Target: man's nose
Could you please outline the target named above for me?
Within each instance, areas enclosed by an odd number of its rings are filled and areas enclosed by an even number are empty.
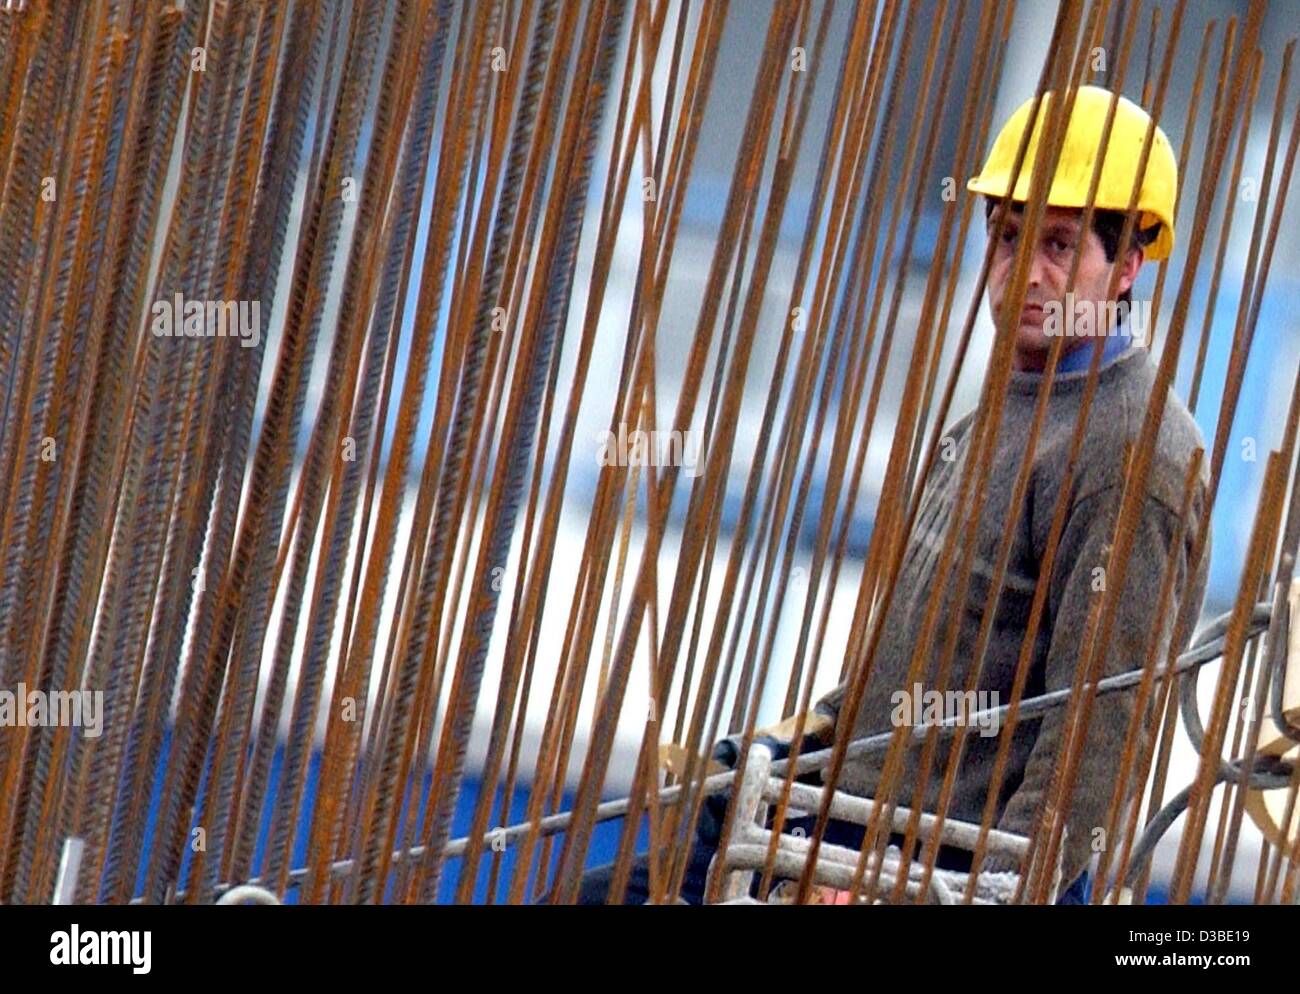
[[[1047,261],[1044,257],[1042,252],[1035,250],[1032,255],[1029,267],[1027,287],[1032,288],[1042,287],[1046,279],[1046,271]]]

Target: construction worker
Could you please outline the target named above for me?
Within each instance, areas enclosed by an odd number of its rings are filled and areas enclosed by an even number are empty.
[[[1138,193],[1135,232],[1123,257],[1117,251],[1151,118],[1140,106],[1119,97],[1089,226],[1082,219],[1113,95],[1103,88],[1079,87],[1034,243],[1023,307],[1015,317],[1004,313],[1038,146],[1053,96],[1044,95],[988,273],[988,299],[998,333],[1014,335],[1014,357],[976,531],[973,563],[964,592],[939,565],[948,528],[968,517],[958,494],[966,461],[972,458],[973,411],[952,425],[926,479],[888,614],[883,618],[862,704],[852,728],[839,727],[848,681],[818,701],[808,722],[804,751],[825,746],[839,733],[855,740],[889,731],[918,712],[898,698],[965,687],[970,666],[979,665],[977,701],[1009,704],[1036,587],[1046,584],[1046,600],[1032,650],[1023,698],[1072,687],[1094,604],[1104,595],[1124,483],[1126,446],[1136,444],[1156,376],[1131,291],[1143,262],[1167,258],[1173,249],[1178,167],[1167,137],[1157,128]],[[1205,444],[1185,404],[1169,392],[1101,667],[1101,677],[1137,669],[1149,658],[1165,661],[1178,619],[1187,639],[1203,600],[1209,556],[1205,459],[1184,521],[1181,515],[1188,464]],[[1096,696],[1072,793],[1062,813],[1066,830],[1053,877],[1060,880],[1059,904],[1086,901],[1089,858],[1106,845],[1106,821],[1136,700],[1131,692]],[[1049,795],[1067,731],[1064,707],[1022,718],[1015,726],[995,805],[994,828],[1028,837]],[[968,734],[946,816],[979,824],[989,793],[1001,733]],[[1034,101],[1026,101],[999,131],[982,170],[966,187],[984,197],[991,238]],[[682,892],[687,901],[698,902],[717,835],[716,813],[707,813]],[[882,753],[847,760],[836,787],[863,796],[874,796],[881,777]],[[1064,338],[1037,448],[1024,452],[1054,335]],[[1103,353],[1078,462],[1067,476],[1067,463],[1095,348]],[[982,659],[974,659],[1001,545],[1009,534],[1011,545]],[[894,800],[911,806],[919,771],[920,750],[908,747]],[[946,751],[941,749],[922,796],[923,810],[938,810]],[[1045,561],[1054,512],[1062,491],[1068,506],[1050,570]],[[788,748],[794,722],[789,720],[761,734],[778,755]],[[584,879],[583,900],[601,901],[608,874],[602,867]],[[860,846],[861,827],[832,823],[824,838]],[[1023,872],[1016,859],[991,852],[981,871]],[[628,901],[645,900],[646,856],[635,865]],[[1139,726],[1138,756],[1148,747],[1156,723],[1149,704]],[[1033,462],[1025,497],[1012,506],[1017,475],[1025,457]],[[952,626],[957,626],[950,676],[939,686],[939,670]],[[971,854],[941,849],[939,865],[968,870]],[[1167,569],[1173,571],[1171,604],[1182,612],[1156,610]],[[927,633],[926,606],[936,587],[941,590],[937,623]],[[914,653],[926,646],[920,684],[908,680]],[[1207,530],[1205,552],[1194,570],[1190,559],[1201,530]],[[715,757],[735,762],[735,739],[718,744]],[[1077,255],[1078,269],[1070,295],[1066,284]],[[1141,790],[1130,773],[1126,799]],[[1115,269],[1119,289],[1108,292]]]

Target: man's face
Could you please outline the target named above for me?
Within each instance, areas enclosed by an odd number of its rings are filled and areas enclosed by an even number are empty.
[[[1123,265],[1115,297],[1106,296],[1114,263],[1107,260],[1102,242],[1092,229],[1081,226],[1082,210],[1048,206],[1034,246],[1022,310],[1015,325],[1015,369],[1036,370],[1044,369],[1052,339],[1045,327],[1051,302],[1059,306],[1055,313],[1062,318],[1066,313],[1066,285],[1076,253],[1081,256],[1073,288],[1073,304],[1077,315],[1080,307],[1094,307],[1093,315],[1106,315],[1104,304],[1130,288],[1142,263],[1141,249],[1131,249]],[[989,302],[996,325],[1009,287],[1019,240],[1025,225],[1022,214],[1010,210],[994,253],[988,281]],[[1089,344],[1093,339],[1065,336],[1061,356]],[[991,238],[1001,207],[989,216],[988,229]]]

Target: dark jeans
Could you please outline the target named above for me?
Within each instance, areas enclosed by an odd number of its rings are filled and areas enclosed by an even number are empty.
[[[1090,878],[1088,872],[1084,871],[1073,883],[1060,894],[1055,904],[1059,905],[1083,905],[1088,903]]]
[[[681,896],[689,904],[702,904],[709,866],[717,845],[698,838],[693,847],[683,880]],[[578,904],[605,904],[615,865],[608,864],[587,870],[582,876],[578,897]],[[641,854],[634,857],[623,903],[628,905],[643,904],[649,899],[649,854]],[[831,820],[823,837],[823,841],[860,850],[865,832],[864,827],[853,823]],[[948,870],[969,872],[972,854],[963,850],[941,845],[935,865]],[[1059,898],[1057,904],[1086,904],[1088,876],[1085,871]],[[784,831],[791,834],[795,828],[802,828],[807,836],[812,835],[815,819],[810,817],[787,820]],[[902,847],[903,837],[896,833],[890,836],[890,844]]]

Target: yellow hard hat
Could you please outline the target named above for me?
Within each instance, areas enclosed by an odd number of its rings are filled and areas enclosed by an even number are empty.
[[[1108,89],[1089,85],[1079,87],[1047,201],[1050,206],[1081,208],[1085,206],[1112,96]],[[1097,209],[1127,210],[1151,117],[1141,107],[1120,95],[1094,202]],[[1168,138],[1157,125],[1138,198],[1139,226],[1143,231],[1158,224],[1159,232],[1145,250],[1147,259],[1160,260],[1170,256],[1174,245],[1174,214],[1177,192],[1177,163]],[[970,191],[997,198],[1005,195],[1020,143],[1033,106],[1032,98],[1021,105],[1012,115],[997,136],[981,172],[966,184]],[[1044,95],[1012,198],[1023,203],[1028,199],[1032,169],[1052,96],[1050,91]]]

